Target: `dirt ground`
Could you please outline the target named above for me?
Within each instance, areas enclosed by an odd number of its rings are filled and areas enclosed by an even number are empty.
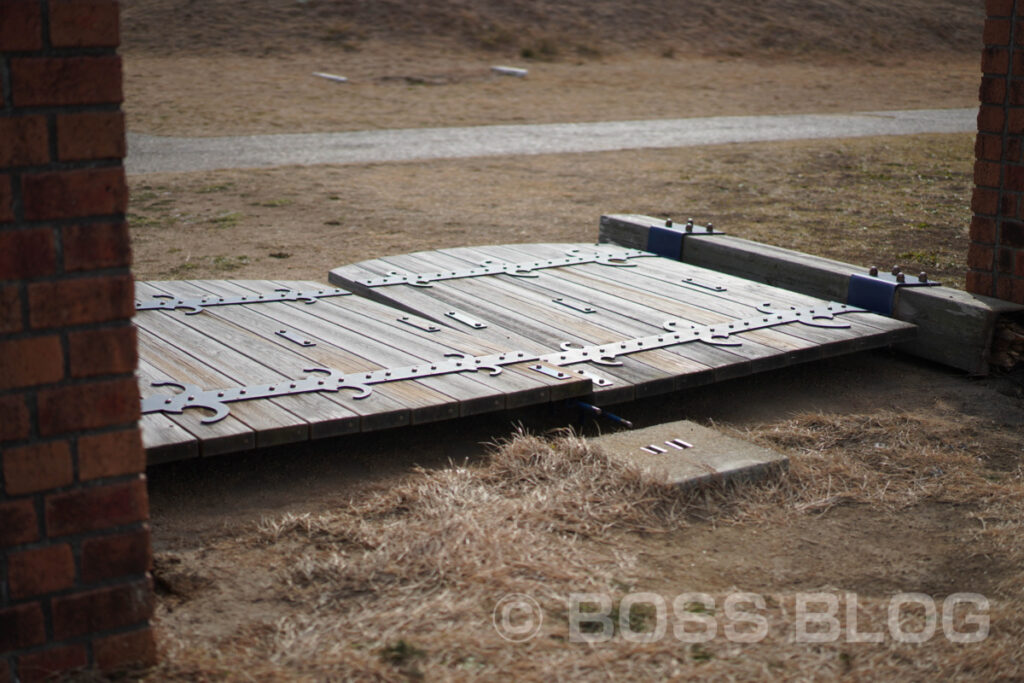
[[[242,135],[423,127],[630,120],[703,116],[841,112],[977,106],[980,59],[973,54],[843,60],[832,57],[792,61],[766,56],[750,58],[679,55],[669,58],[644,54],[536,63],[518,58],[502,60],[491,54],[446,48],[439,51],[383,43],[355,53],[319,50],[268,57],[128,54],[125,60],[125,107],[131,131],[178,136]],[[494,75],[489,68],[497,63],[529,69],[526,79]],[[349,77],[350,83],[339,84],[311,76],[316,71]]]
[[[1022,435],[1024,400],[1019,378],[975,379],[886,351],[827,361],[616,408],[639,426],[688,417],[789,454],[790,473],[760,484],[684,495],[646,482],[572,438],[549,443],[522,436],[498,449],[487,444],[514,436],[517,423],[539,434],[577,422],[566,406],[154,468],[149,472],[161,665],[140,675],[148,680],[671,679],[694,677],[746,679],[1020,680],[1024,675],[1024,580]],[[132,133],[199,136],[408,127],[976,106],[981,4],[959,0],[801,3],[767,0],[751,11],[723,14],[714,2],[651,4],[651,12],[623,11],[621,3],[453,2],[310,0],[290,5],[271,2],[124,0],[126,116]],[[858,263],[919,268],[957,287],[963,282],[974,139],[968,134],[762,144],[697,149],[137,176],[129,178],[136,275],[141,279],[242,278],[320,279],[337,264],[422,249],[491,243],[592,240],[600,213],[624,212],[709,220],[732,234]],[[763,596],[770,633],[761,643],[738,644],[720,634],[706,643],[612,641],[594,646],[567,642],[569,593],[652,591],[669,601],[687,590],[709,593],[719,604],[737,589]],[[884,631],[890,596],[919,592],[940,601],[956,592],[980,593],[989,600],[990,636],[978,644],[952,645],[940,634],[924,643],[796,642],[793,599],[806,590],[857,598],[862,631]],[[491,620],[496,605],[509,592],[535,598],[545,618],[539,637],[517,645],[502,639]],[[492,63],[528,67],[526,80],[493,76]],[[642,610],[626,618],[640,632],[657,624]],[[312,70],[350,77],[344,86],[313,78]],[[523,26],[533,11],[545,11],[545,21]]]

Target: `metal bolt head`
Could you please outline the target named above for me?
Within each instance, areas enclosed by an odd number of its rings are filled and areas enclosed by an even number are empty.
[[[897,282],[901,283],[905,282],[906,278],[905,274],[901,273],[896,273],[896,278]]]
[[[918,281],[924,283],[928,282],[928,278],[926,272],[922,271],[918,276]]]
[[[692,227],[694,223],[694,219],[693,218],[689,218],[687,221],[687,225]]]
[[[894,275],[898,275],[901,271],[901,270],[900,266],[896,265],[894,265],[891,270],[891,274]]]
[[[873,277],[877,277],[879,272],[877,267],[872,265],[869,269],[869,275]]]
[[[709,221],[706,225],[706,231],[709,233],[713,232],[714,228],[713,223]]]
[[[693,220],[689,220],[685,226],[685,231],[689,233],[693,232],[694,227]]]
[[[665,227],[672,227],[673,225],[673,220],[670,218],[666,218],[665,221]]]

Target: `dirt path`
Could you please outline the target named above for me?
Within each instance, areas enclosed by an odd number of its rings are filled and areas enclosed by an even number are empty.
[[[420,160],[678,148],[734,143],[972,132],[976,127],[977,109],[864,112],[849,114],[784,115],[743,117],[723,117],[632,121],[390,130],[343,133],[322,133],[204,138],[159,137],[130,134],[126,170],[132,174],[201,171],[282,166],[343,165]]]

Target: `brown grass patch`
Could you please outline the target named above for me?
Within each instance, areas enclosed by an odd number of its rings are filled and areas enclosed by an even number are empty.
[[[441,678],[538,679],[559,675],[643,679],[685,676],[798,678],[848,675],[911,678],[1010,678],[1024,673],[1015,654],[1024,635],[1021,530],[1024,513],[1024,479],[1014,430],[954,414],[880,412],[872,415],[804,415],[750,429],[749,437],[792,453],[790,475],[757,486],[685,494],[650,481],[570,433],[550,439],[521,435],[499,446],[483,464],[418,472],[393,487],[367,490],[346,503],[315,513],[283,516],[235,530],[194,558],[205,572],[219,571],[218,581],[257,581],[262,606],[217,638],[194,634],[188,612],[217,611],[217,594],[162,598],[160,619],[165,661],[152,675],[160,679],[288,680]],[[647,645],[629,642],[620,634],[599,646],[568,642],[567,599],[571,592],[602,592],[617,601],[630,591],[659,588],[670,605],[676,592],[707,590],[721,606],[729,590],[706,589],[698,567],[690,581],[647,560],[659,543],[686,554],[695,533],[717,528],[748,529],[749,534],[806,533],[807,521],[819,527],[851,507],[895,524],[923,519],[921,511],[934,506],[967,510],[966,521],[952,530],[959,550],[946,557],[947,582],[935,590],[938,602],[949,592],[978,590],[976,558],[988,558],[991,635],[981,643],[952,646],[940,635],[918,646],[896,642],[807,644],[793,641],[794,590],[778,578],[760,591],[768,635],[757,643],[733,643],[722,637],[698,646],[678,642],[671,633]],[[539,603],[545,616],[541,635],[522,645],[500,639],[491,621],[495,603],[508,593],[526,593]],[[857,589],[859,631],[885,632],[889,592]],[[848,599],[843,577],[822,575],[814,588]],[[638,632],[655,627],[654,614],[640,609],[626,617]],[[725,612],[711,612],[720,630],[731,624]],[[894,571],[907,571],[916,561],[908,556]],[[1011,469],[1004,455],[1018,456]]]
[[[324,279],[331,268],[365,259],[426,249],[506,243],[595,241],[600,213],[640,213],[710,221],[729,234],[859,264],[920,270],[955,287],[963,285],[973,158],[972,135],[930,135],[924,136],[774,143],[590,154],[475,159],[343,167],[318,167],[137,176],[130,178],[135,274],[142,279],[231,278]]]

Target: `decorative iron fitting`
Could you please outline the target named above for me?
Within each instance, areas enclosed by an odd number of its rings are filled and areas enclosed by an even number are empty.
[[[300,301],[311,305],[321,298],[351,295],[351,292],[341,289],[328,289],[301,291],[280,288],[271,293],[221,297],[213,295],[194,298],[181,298],[165,294],[155,294],[148,302],[135,301],[135,311],[152,310],[174,310],[179,308],[190,309],[185,311],[187,315],[199,314],[206,307],[216,306],[293,301]]]
[[[608,266],[633,267],[628,261],[633,258],[648,257],[655,255],[644,251],[631,249],[597,252],[582,254],[579,249],[572,249],[563,258],[517,263],[512,263],[487,260],[474,268],[423,273],[412,273],[392,271],[383,276],[356,280],[356,284],[369,288],[398,285],[409,285],[419,287],[431,287],[434,282],[494,275],[508,275],[518,277],[538,277],[534,271],[581,264],[595,264]]]
[[[848,304],[830,303],[807,307],[778,307],[768,302],[757,307],[759,316],[707,325],[701,325],[671,320],[664,324],[665,332],[645,337],[594,345],[576,345],[571,342],[563,342],[559,351],[541,355],[515,351],[476,357],[461,353],[447,353],[443,360],[395,368],[385,368],[364,372],[341,373],[329,368],[308,368],[305,372],[314,374],[299,380],[286,379],[264,385],[205,390],[193,385],[171,382],[158,382],[151,385],[177,387],[181,391],[172,395],[152,395],[142,400],[142,413],[162,412],[179,414],[190,408],[203,408],[214,413],[202,419],[202,423],[213,423],[229,415],[226,403],[315,392],[354,391],[353,400],[369,397],[376,384],[467,372],[486,372],[493,377],[500,374],[504,366],[528,362],[530,369],[560,380],[570,379],[575,375],[591,379],[596,386],[610,386],[612,381],[588,370],[559,370],[567,366],[583,363],[620,367],[622,356],[694,342],[733,346],[742,344],[732,335],[792,323],[824,328],[846,328],[850,325],[835,321],[836,316],[866,311]]]

